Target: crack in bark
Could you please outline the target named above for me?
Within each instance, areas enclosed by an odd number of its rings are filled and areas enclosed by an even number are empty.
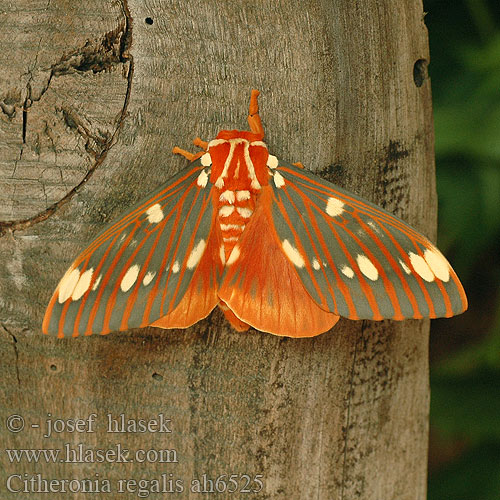
[[[346,476],[347,466],[347,451],[349,431],[350,422],[350,418],[351,404],[353,392],[354,378],[355,367],[357,358],[358,347],[359,341],[363,338],[366,327],[366,321],[362,321],[361,334],[357,337],[355,344],[352,365],[350,375],[350,383],[348,397],[348,401],[345,430],[344,449],[343,457],[342,474],[341,487],[340,500],[344,500],[344,493]]]
[[[62,113],[62,117],[67,127],[74,130],[85,140],[85,150],[96,159],[104,150],[111,140],[112,136],[109,132],[98,130],[97,133],[93,133],[90,129],[79,116],[79,115],[67,107],[62,106],[60,107],[56,107],[56,112]]]
[[[15,358],[15,365],[16,377],[19,387],[21,384],[20,380],[19,363],[19,355],[17,347],[17,339],[15,335],[7,328],[5,324],[1,324],[3,330],[9,335],[12,340],[12,345],[14,350]]]
[[[92,151],[95,161],[82,180],[59,200],[44,210],[33,216],[25,219],[0,222],[0,237],[7,233],[26,229],[49,218],[71,199],[91,177],[95,171],[104,161],[109,151],[115,143],[125,119],[130,99],[134,69],[133,55],[129,52],[132,42],[132,19],[128,5],[128,0],[121,0],[121,6],[125,19],[116,29],[106,33],[99,43],[87,42],[83,48],[70,54],[51,67],[51,71],[47,82],[37,98],[30,96],[30,105],[35,101],[39,101],[48,88],[53,77],[71,73],[75,71],[91,71],[95,73],[106,70],[117,64],[128,64],[127,85],[124,102],[114,131],[103,144],[100,151]],[[76,115],[61,108],[66,123],[71,127],[69,120],[80,134],[86,136],[87,142],[91,139],[98,144],[99,140],[86,128],[79,119],[75,119]],[[23,139],[25,138],[24,123],[24,106],[23,109]],[[90,143],[86,143],[86,148],[89,152]]]

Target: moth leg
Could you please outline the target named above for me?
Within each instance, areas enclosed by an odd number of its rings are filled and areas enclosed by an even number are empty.
[[[176,146],[172,149],[172,153],[181,155],[183,156],[191,162],[201,157],[204,153],[205,152],[201,152],[196,154],[191,153]]]
[[[193,144],[201,148],[206,152],[208,148],[208,143],[207,141],[203,141],[201,138],[197,137],[193,140]]]
[[[260,139],[264,139],[264,131],[261,120],[259,115],[258,98],[260,93],[258,90],[252,89],[249,107],[249,112],[248,121],[250,128],[251,132],[258,134]]]
[[[295,162],[297,163],[293,163],[293,165],[298,167],[299,168],[304,169],[304,165],[300,162]]]

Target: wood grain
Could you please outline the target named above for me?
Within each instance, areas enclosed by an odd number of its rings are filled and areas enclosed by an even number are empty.
[[[221,128],[245,128],[250,88],[261,89],[261,112],[269,148],[276,156],[296,162],[396,213],[429,236],[434,237],[436,212],[430,83],[425,71],[429,45],[420,1],[401,0],[235,1],[116,0],[77,2],[67,0],[19,1],[0,3],[0,258],[0,352],[2,357],[0,387],[2,448],[60,448],[66,443],[104,449],[119,443],[130,449],[176,449],[179,463],[113,464],[77,463],[12,463],[0,452],[2,498],[10,498],[5,482],[8,475],[41,473],[45,478],[109,478],[115,492],[119,478],[154,479],[167,472],[185,482],[181,498],[199,498],[189,491],[191,478],[229,474],[263,474],[264,488],[255,498],[408,500],[425,499],[429,391],[428,384],[428,321],[341,322],[332,331],[314,339],[292,340],[255,332],[235,334],[218,312],[186,331],[143,330],[101,337],[61,340],[45,337],[39,332],[44,309],[57,282],[78,251],[110,220],[182,167],[186,161],[169,153],[174,144],[190,150],[193,137],[213,138]],[[172,420],[172,434],[106,434],[106,413],[148,418],[162,413]],[[29,424],[42,423],[48,415],[66,419],[97,413],[99,426],[96,433],[62,433],[47,439]],[[3,424],[7,415],[22,414],[28,423],[21,433],[9,433]],[[97,495],[79,493],[71,498],[103,498]],[[123,493],[112,498],[136,498],[138,493]],[[47,498],[35,492],[29,498]]]

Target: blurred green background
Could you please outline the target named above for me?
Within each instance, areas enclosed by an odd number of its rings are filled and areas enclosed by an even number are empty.
[[[425,21],[429,31],[431,54],[429,73],[431,77],[434,107],[437,179],[439,202],[439,246],[449,258],[465,286],[469,301],[469,311],[453,319],[433,321],[431,329],[431,425],[429,459],[429,500],[500,500],[500,0],[424,0]]]

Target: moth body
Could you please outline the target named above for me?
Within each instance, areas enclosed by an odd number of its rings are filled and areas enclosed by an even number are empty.
[[[191,164],[105,229],[76,259],[61,280],[48,306],[43,323],[43,331],[60,337],[106,333],[140,327],[185,328],[205,317],[218,305],[235,330],[244,331],[251,327],[277,335],[296,337],[311,337],[329,330],[342,316],[352,319],[392,319],[450,317],[467,309],[467,299],[461,283],[447,260],[430,241],[403,221],[375,205],[316,176],[297,164],[280,161],[268,152],[258,111],[258,90],[251,94],[248,120],[251,131],[223,130],[211,141],[194,140],[203,151],[195,154],[174,147],[174,152],[185,156]]]

